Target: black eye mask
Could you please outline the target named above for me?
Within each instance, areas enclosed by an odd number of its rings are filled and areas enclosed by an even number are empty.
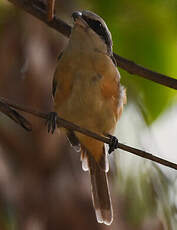
[[[112,42],[108,33],[107,32],[106,28],[97,20],[92,19],[88,18],[84,15],[82,15],[82,17],[93,30],[103,39],[106,44],[108,48],[108,51],[110,51],[112,46]]]

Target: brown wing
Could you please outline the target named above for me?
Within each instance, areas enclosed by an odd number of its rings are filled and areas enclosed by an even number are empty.
[[[101,83],[101,92],[103,96],[106,100],[109,100],[112,106],[112,109],[115,115],[117,121],[119,119],[122,113],[123,107],[123,106],[126,102],[126,93],[124,87],[121,86],[120,81],[120,76],[119,72],[115,66],[114,64],[110,63],[109,68],[103,71],[103,77]],[[111,60],[112,62],[112,57]]]
[[[101,90],[102,96],[106,99],[104,100],[109,100],[112,106],[112,109],[115,115],[117,121],[118,117],[118,108],[120,97],[120,82],[119,82],[117,77],[116,76],[113,78],[112,79],[106,76],[105,75],[101,83]]]
[[[55,72],[53,80],[52,89],[52,93],[54,98],[55,96],[55,95],[57,87],[57,81],[55,76],[56,74],[56,72]],[[63,54],[63,52],[62,52],[58,55],[57,59],[59,62]]]
[[[65,61],[61,53],[58,58],[58,64],[54,75],[53,86],[53,94],[55,98],[55,103],[58,108],[64,101],[65,103],[67,99],[68,99],[71,93],[73,82],[73,76],[69,68],[67,68],[68,66],[67,60]]]

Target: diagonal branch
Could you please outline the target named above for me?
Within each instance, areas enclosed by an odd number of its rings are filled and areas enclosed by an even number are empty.
[[[48,10],[48,21],[49,21],[53,20],[54,16],[55,8],[55,0],[48,0],[48,8],[47,6]]]
[[[47,6],[43,5],[45,4],[39,0],[7,0],[9,1],[16,5],[16,6],[21,8],[32,15],[39,19],[45,23],[50,27],[51,27],[64,35],[64,36],[69,37],[72,28],[67,24],[63,21],[57,17],[54,17],[53,20],[49,21],[48,18],[47,14],[48,14]],[[135,74],[146,79],[150,80],[165,86],[175,89],[177,89],[177,79],[169,77],[165,75],[152,71],[129,60],[114,53],[114,56],[116,60],[118,66],[125,70],[131,74]]]
[[[137,149],[121,143],[119,143],[118,146],[118,148],[131,153],[138,156],[151,160],[160,164],[177,170],[177,164],[170,162],[166,160],[153,155],[150,153]],[[101,136],[91,131],[76,125],[70,122],[59,117],[57,117],[57,126],[59,127],[63,127],[67,129],[76,131],[86,135],[94,138],[105,143],[109,144],[111,143],[111,139],[107,137],[103,136]],[[16,109],[29,113],[33,115],[41,118],[46,120],[48,118],[48,114],[34,110],[34,109],[27,108],[8,101],[7,99],[0,97],[0,102],[5,104]]]
[[[155,82],[173,89],[177,89],[177,79],[169,77],[163,74],[158,73],[154,71],[148,69],[140,65],[136,64],[132,61],[129,60],[114,53],[114,56],[118,64],[118,66],[125,70],[129,73],[132,74],[137,75],[144,78]]]
[[[25,118],[14,110],[9,107],[10,106],[6,104],[8,103],[4,103],[0,101],[0,112],[1,112],[7,116],[15,122],[21,126],[28,131],[31,131],[32,130],[31,125]]]
[[[70,26],[59,18],[54,17],[52,21],[48,21],[47,13],[47,6],[44,5],[41,1],[37,0],[7,0],[9,1],[18,7],[23,9],[25,11],[42,21],[50,27],[56,30],[68,38],[71,32],[71,26]]]

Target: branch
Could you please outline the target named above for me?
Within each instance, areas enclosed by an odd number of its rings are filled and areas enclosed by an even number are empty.
[[[166,166],[177,170],[177,164],[173,163],[161,158],[155,156],[150,153],[137,149],[121,143],[119,141],[118,148],[131,153],[138,156],[145,158]],[[67,128],[65,129],[76,131],[96,139],[102,142],[109,144],[111,143],[111,139],[107,137],[103,136],[101,136],[91,131],[76,125],[70,122],[59,117],[57,117],[57,126]],[[2,103],[14,108],[41,118],[46,120],[48,118],[48,114],[41,112],[15,104],[15,103],[8,102],[8,100],[4,98],[0,97],[0,103]]]
[[[0,101],[0,111],[11,119],[18,124],[28,131],[31,131],[32,130],[31,125],[25,118],[14,110],[9,107],[10,106],[6,104],[8,103],[4,103]]]
[[[63,21],[61,19],[54,17],[52,21],[49,21],[48,18],[48,9],[47,7],[42,1],[38,0],[7,0],[9,1],[18,7],[23,9],[25,11],[42,21],[50,27],[51,27],[56,30],[62,34],[66,37],[70,37],[69,36],[71,32],[71,27]]]
[[[49,21],[53,20],[54,16],[55,6],[55,0],[48,0],[48,21]]]
[[[53,20],[49,21],[48,18],[48,10],[47,6],[43,5],[45,4],[39,0],[8,0],[17,6],[21,8],[30,14],[34,16],[39,19],[45,23],[50,27],[51,27],[64,35],[64,36],[69,37],[72,28],[67,24],[63,21],[57,17],[54,17]],[[131,74],[135,74],[146,79],[150,80],[165,86],[175,89],[177,89],[177,79],[173,78],[167,76],[150,70],[144,67],[134,63],[134,62],[129,60],[114,53],[114,56],[116,60],[118,66],[127,71],[127,72]]]
[[[165,75],[155,72],[144,67],[140,65],[136,64],[132,61],[129,60],[114,53],[114,56],[117,62],[118,66],[127,71],[128,73],[137,75],[144,78],[155,82],[173,89],[177,89],[177,79],[169,77]]]

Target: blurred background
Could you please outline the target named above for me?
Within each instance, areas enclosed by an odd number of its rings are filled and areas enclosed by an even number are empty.
[[[33,124],[33,132],[27,132],[8,118],[0,113],[0,230],[22,229],[27,230],[84,229],[155,230],[177,230],[177,174],[175,170],[160,166],[152,162],[118,150],[109,157],[111,167],[109,174],[110,187],[113,202],[114,216],[113,224],[109,227],[97,223],[92,205],[90,187],[89,175],[81,170],[80,157],[78,153],[74,152],[60,133],[48,134],[44,120],[22,113]],[[16,8],[6,0],[0,0],[0,96],[6,98],[12,102],[41,111],[48,112],[52,111],[53,106],[51,93],[53,73],[56,65],[56,59],[61,50],[67,45],[68,40],[61,34],[51,29],[35,18]],[[72,25],[71,15],[74,10],[87,9],[93,11],[104,18],[112,34],[114,45],[114,52],[150,69],[173,77],[177,76],[177,0],[133,0],[101,0],[56,0],[56,14],[63,20]],[[139,77],[131,75],[119,68],[122,77],[121,82],[127,88],[128,101],[121,119],[117,127],[116,134],[120,142],[151,152],[160,157],[177,163],[177,92],[173,90]],[[38,0],[45,4],[46,0]]]

